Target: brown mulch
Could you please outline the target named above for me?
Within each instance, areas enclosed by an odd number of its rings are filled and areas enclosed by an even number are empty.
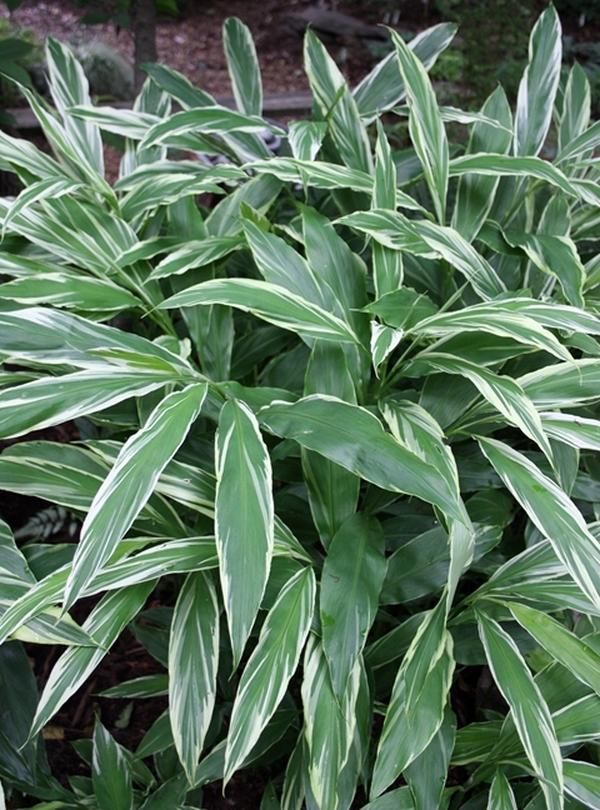
[[[158,61],[172,67],[188,76],[193,83],[212,93],[228,95],[231,91],[221,41],[222,22],[229,16],[238,16],[249,26],[254,36],[262,72],[265,94],[304,91],[308,89],[302,62],[302,35],[289,24],[288,15],[317,5],[316,0],[234,0],[207,0],[202,2],[188,2],[188,8],[182,18],[174,19],[163,17],[159,19],[157,33]],[[94,39],[101,40],[117,50],[129,60],[133,59],[133,41],[130,31],[116,28],[112,24],[81,25],[81,11],[72,0],[26,0],[11,16],[15,24],[32,29],[42,41],[48,35],[76,44]],[[339,60],[350,79],[356,82],[377,60],[363,41],[354,39],[350,43],[334,37],[328,43],[333,57]],[[381,6],[376,3],[365,5],[344,2],[342,12],[353,14],[365,22],[377,24],[383,21]],[[418,28],[430,23],[425,19],[414,19]],[[0,14],[9,16],[5,8]],[[424,13],[418,8],[420,18]]]

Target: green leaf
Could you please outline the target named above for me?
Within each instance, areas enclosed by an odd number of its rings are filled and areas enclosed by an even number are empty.
[[[414,799],[415,810],[427,810],[434,807],[443,807],[442,797],[445,784],[456,733],[456,721],[452,712],[447,708],[442,725],[427,747],[405,770],[405,776]]]
[[[227,279],[216,279],[192,286],[169,298],[160,305],[161,310],[188,306],[223,304],[249,312],[281,328],[301,333],[307,337],[347,342],[356,342],[356,338],[350,329],[340,319],[308,301],[278,285],[252,279],[231,278]]]
[[[483,175],[471,175],[467,174],[460,177],[452,220],[452,227],[468,242],[473,242],[491,210],[499,181],[499,177],[490,177]],[[512,141],[511,134],[502,129],[480,122],[473,126],[467,150],[468,154],[490,152],[502,154],[508,153]],[[499,86],[488,98],[482,108],[482,113],[497,120],[512,130],[512,113],[503,88]]]
[[[313,520],[325,549],[329,546],[331,540],[345,520],[355,512],[359,494],[360,481],[357,477],[339,465],[310,450],[302,449],[301,453],[303,474],[308,492],[309,504]],[[316,393],[331,394],[335,392],[342,394],[345,401],[356,402],[355,384],[349,370],[343,346],[330,342],[316,341],[306,370],[304,391],[306,395]]]
[[[289,681],[297,667],[312,621],[316,585],[314,575],[310,568],[304,568],[287,581],[281,590],[263,625],[258,642],[242,674],[234,703],[229,728],[225,758],[225,782],[229,781],[232,774],[241,766],[255,746],[261,734],[283,698]]]
[[[442,599],[436,608],[429,612],[421,623],[397,673],[378,746],[371,787],[371,800],[383,793],[398,777],[428,746],[442,724],[454,667],[451,636],[445,628],[446,600]]]
[[[560,154],[577,138],[586,130],[590,123],[591,95],[590,84],[585,70],[576,62],[570,70],[564,92],[558,130],[558,150]]]
[[[222,408],[215,440],[217,485],[215,507],[215,530],[222,590],[233,652],[234,668],[238,664],[259,609],[269,575],[274,539],[274,518],[272,469],[269,454],[262,438],[256,418],[244,403],[231,399]]]
[[[541,150],[551,123],[555,97],[557,92],[560,75],[562,57],[561,24],[554,6],[550,5],[540,16],[531,34],[529,46],[529,60],[519,86],[515,123],[515,155],[537,155]]]
[[[528,758],[540,783],[548,808],[563,808],[562,794],[563,788],[562,762],[560,750],[549,709],[515,643],[497,622],[482,613],[478,613],[478,626],[481,639],[494,680],[511,709],[511,715]]]
[[[396,50],[400,70],[405,87],[410,110],[409,129],[411,140],[420,160],[433,201],[438,222],[444,225],[448,179],[449,152],[447,138],[435,95],[425,69],[419,59],[396,32],[390,31]]]
[[[189,782],[193,783],[196,769],[214,708],[219,650],[219,607],[215,589],[210,578],[202,572],[188,575],[179,594],[173,615],[169,639],[169,715],[175,747]]]
[[[488,799],[487,810],[517,810],[517,806],[515,798],[509,782],[503,771],[498,770],[494,777],[491,785]]]
[[[479,443],[484,454],[500,475],[506,486],[523,508],[534,525],[550,541],[555,552],[575,582],[596,607],[600,606],[600,548],[598,540],[591,534],[580,511],[564,492],[523,455],[505,444],[492,439],[480,439]]]
[[[406,449],[384,430],[380,421],[367,410],[330,396],[314,395],[299,400],[294,404],[274,403],[260,412],[259,419],[270,432],[283,437],[296,440],[301,446],[317,452],[344,467],[360,477],[388,491],[408,493],[438,506],[448,514],[460,519],[463,515],[462,509],[435,467]]]
[[[239,18],[231,17],[225,20],[223,24],[223,42],[227,63],[228,70],[237,106],[240,111],[249,115],[260,115],[262,111],[262,85],[255,47],[249,28]]]
[[[523,605],[510,604],[510,609],[517,620],[532,637],[556,660],[565,666],[573,676],[591,688],[600,696],[600,655],[592,648],[561,624],[545,614],[530,607]]]
[[[94,728],[93,741],[92,779],[94,794],[99,810],[131,810],[133,806],[133,798],[132,777],[127,758],[122,748],[101,723],[97,720]]]
[[[395,291],[388,293],[367,306],[365,310],[376,315],[387,324],[398,329],[408,330],[417,323],[435,314],[437,308],[428,296],[423,293],[419,293],[409,287],[403,287]]]
[[[83,591],[110,556],[129,529],[151,494],[162,471],[181,445],[201,409],[207,390],[203,383],[169,395],[158,404],[143,427],[124,444],[112,469],[95,496],[81,531],[81,536],[65,591],[64,603],[67,607],[79,598]]]
[[[348,686],[350,676],[365,643],[367,635],[376,616],[379,596],[386,570],[383,533],[379,524],[374,518],[361,513],[348,517],[333,538],[328,549],[321,578],[320,601],[320,614],[322,633],[322,644],[331,677],[331,685],[337,698],[341,700]]]

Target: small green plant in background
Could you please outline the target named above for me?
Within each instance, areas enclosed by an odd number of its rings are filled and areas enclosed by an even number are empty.
[[[596,808],[600,802],[600,466],[600,317],[598,123],[591,122],[589,84],[582,69],[573,67],[560,93],[561,27],[551,6],[534,25],[515,112],[497,87],[477,113],[438,104],[427,72],[455,35],[454,24],[437,24],[407,44],[393,33],[394,50],[352,91],[314,33],[306,33],[304,58],[316,115],[283,131],[262,118],[262,87],[253,41],[241,21],[227,20],[223,40],[238,109],[225,109],[174,71],[154,64],[132,110],[92,106],[83,72],[68,49],[50,39],[47,50],[53,108],[23,89],[54,154],[1,133],[0,165],[18,174],[25,190],[1,204],[0,377],[0,489],[36,497],[81,519],[80,537],[59,543],[0,527],[0,779],[13,806],[38,798],[41,808],[209,808],[209,790],[256,769],[266,778],[260,807],[286,810]],[[89,775],[51,773],[41,731],[94,672],[127,627],[162,667],[160,673],[115,684],[103,696],[131,701],[165,695],[169,704],[133,751],[123,747],[101,713],[91,738],[73,743]],[[39,694],[23,642],[64,646]],[[121,137],[124,149],[119,178],[113,188],[103,179],[103,132]],[[407,120],[412,149],[393,154],[380,119],[385,114]],[[74,421],[81,439],[66,444],[29,435]],[[471,127],[468,145],[449,145],[446,125],[458,122]],[[265,128],[282,136],[286,151],[274,157],[264,144]],[[552,163],[538,157],[549,135],[558,146]],[[83,623],[72,609],[85,597],[90,608]],[[211,164],[192,158],[198,152],[220,158]]]

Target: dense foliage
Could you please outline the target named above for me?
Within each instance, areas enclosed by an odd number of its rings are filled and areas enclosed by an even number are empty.
[[[0,437],[7,442],[0,458],[0,489],[37,497],[83,521],[78,542],[50,542],[40,522],[15,538],[5,523],[0,530],[0,778],[17,807],[23,793],[51,803],[39,807],[155,808],[203,807],[202,787],[252,767],[270,775],[261,807],[317,810],[416,808],[575,808],[600,806],[600,464],[600,326],[599,199],[596,151],[600,144],[600,123],[590,123],[588,80],[577,66],[560,89],[561,31],[552,6],[535,26],[514,116],[500,87],[477,114],[439,106],[426,71],[454,36],[453,25],[437,25],[407,44],[392,32],[395,49],[352,93],[317,37],[306,34],[305,57],[316,115],[283,131],[263,120],[261,84],[252,40],[239,20],[227,21],[224,42],[239,110],[224,109],[178,74],[155,64],[133,110],[92,107],[83,72],[68,50],[51,40],[47,48],[54,109],[24,89],[54,154],[1,133],[0,163],[25,184],[18,199],[2,201],[0,313]],[[132,700],[168,694],[168,706],[133,752],[121,746],[99,718],[92,738],[75,744],[91,773],[59,783],[49,771],[41,731],[94,671],[126,627],[164,667],[163,673],[115,685],[109,696]],[[64,645],[38,697],[23,642]],[[120,176],[113,188],[104,180],[101,130],[124,139]],[[392,154],[380,119],[383,114],[407,116],[412,148]],[[447,144],[446,121],[471,127],[466,149]],[[260,136],[266,128],[282,135],[282,155],[272,156]],[[54,442],[52,427],[74,423],[79,441]],[[81,625],[70,614],[84,596],[90,611]],[[552,162],[538,157],[545,142],[556,152]]]

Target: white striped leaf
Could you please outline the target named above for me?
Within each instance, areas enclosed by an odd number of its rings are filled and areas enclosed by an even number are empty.
[[[101,366],[100,371],[106,371],[106,361],[98,359],[98,348],[128,351],[133,356],[148,358],[142,366],[148,371],[153,368],[156,373],[171,373],[173,377],[188,375],[188,379],[194,376],[190,366],[183,358],[157,343],[138,335],[105,325],[95,323],[89,319],[47,308],[29,307],[10,312],[0,312],[0,351],[13,359],[43,365],[68,365],[84,368]],[[129,371],[139,370],[139,364]]]
[[[424,364],[426,368],[434,368],[441,372],[459,374],[469,380],[483,397],[511,423],[536,442],[552,463],[553,455],[548,438],[545,434],[541,420],[533,404],[528,398],[525,392],[514,379],[506,375],[499,375],[485,367],[464,359],[435,352],[424,352],[411,368],[415,369]]]
[[[303,161],[314,161],[320,149],[327,130],[327,125],[323,122],[301,121],[294,121],[289,125],[288,138],[293,157],[298,160]]]
[[[3,218],[2,227],[2,238],[7,232],[12,221],[19,213],[28,207],[46,199],[56,198],[67,194],[71,194],[75,191],[81,188],[81,183],[71,179],[62,177],[49,177],[33,183],[22,191],[10,206]]]
[[[330,132],[344,164],[349,167],[370,174],[372,167],[372,158],[366,128],[361,120],[356,103],[342,74],[320,41],[309,27],[306,32],[304,40],[304,63],[312,93],[324,119],[328,122]]]
[[[577,407],[583,404],[600,400],[600,360],[593,358],[578,360],[572,360],[568,363],[561,363],[545,366],[522,376],[517,380],[530,398],[538,408],[551,409],[569,407]]]
[[[370,796],[372,800],[383,793],[414,760],[425,750],[442,724],[454,667],[451,637],[445,627],[446,601],[443,597],[436,607],[426,615],[419,627],[397,673],[378,746],[373,772]]]
[[[600,695],[600,655],[591,647],[557,621],[544,613],[524,605],[509,604],[510,609],[515,618],[536,641],[544,649],[556,660],[564,666],[576,678]]]
[[[491,265],[455,230],[425,221],[414,222],[414,228],[419,237],[424,240],[428,247],[460,272],[470,283],[475,291],[485,300],[493,298],[506,292],[506,287]]]
[[[482,613],[477,613],[480,636],[493,677],[501,693],[511,709],[511,715],[528,758],[538,779],[546,800],[548,810],[563,810],[563,782],[561,753],[549,709],[515,643],[497,622]]]
[[[404,336],[403,330],[400,330],[380,324],[376,321],[371,321],[371,336],[370,347],[373,367],[377,376],[379,376],[379,368],[382,364],[400,343]]]
[[[370,175],[365,171],[323,161],[282,157],[275,157],[264,161],[257,161],[247,164],[245,168],[261,173],[271,174],[284,182],[298,183],[310,187],[329,190],[334,190],[340,188],[349,188],[359,192],[372,193],[373,181]]]
[[[245,403],[231,399],[222,408],[215,440],[215,466],[217,481],[215,508],[215,528],[221,583],[233,654],[234,668],[238,664],[257,615],[269,575],[274,541],[274,518],[272,469],[269,454],[262,438],[256,418]]]
[[[380,114],[392,108],[404,98],[406,89],[399,67],[396,52],[393,51],[377,64],[367,76],[361,80],[353,92],[361,116],[369,122]],[[435,63],[439,55],[448,47],[455,35],[457,28],[453,23],[441,23],[420,32],[409,41],[408,46],[420,60],[428,71]]]
[[[511,311],[500,302],[499,306],[491,305],[476,305],[451,312],[437,313],[415,324],[410,330],[418,335],[429,335],[442,338],[450,337],[465,332],[485,332],[502,337],[506,337],[541,351],[545,351],[564,361],[572,360],[568,350],[563,347],[551,332],[528,315],[527,306],[520,307],[520,311]]]
[[[529,60],[519,86],[515,122],[515,155],[537,155],[541,150],[551,123],[554,104],[560,76],[562,57],[561,23],[554,6],[550,5],[540,16],[532,31],[529,44]]]
[[[10,300],[29,305],[43,304],[85,311],[111,312],[141,306],[140,300],[129,291],[111,282],[68,273],[47,273],[31,277],[19,278],[7,283],[0,285],[0,299]]]
[[[396,168],[392,160],[390,146],[381,123],[377,121],[377,128],[378,133],[375,154],[375,168],[373,194],[371,209],[386,209],[395,211],[397,204],[397,187]],[[401,285],[403,277],[402,257],[400,253],[376,243],[371,246],[373,269],[373,277],[375,286],[376,298],[398,289]],[[376,370],[378,363],[373,363]]]
[[[114,465],[95,496],[81,530],[81,535],[65,591],[64,602],[67,607],[78,599],[86,587],[108,559],[131,526],[150,496],[162,471],[180,447],[203,404],[207,389],[203,383],[171,394],[164,398],[151,413],[143,427],[125,442]]]
[[[495,176],[513,176],[540,180],[558,188],[569,196],[578,196],[578,191],[562,171],[550,163],[539,158],[482,152],[474,154],[467,154],[452,159],[449,164],[449,176],[460,176],[471,173],[480,175]]]
[[[427,258],[437,258],[437,252],[431,248],[417,230],[415,221],[409,219],[399,212],[378,209],[376,210],[355,212],[342,217],[335,221],[335,225],[344,225],[364,233],[371,237],[382,246],[399,251],[405,251],[415,255]]]
[[[260,273],[268,283],[286,289],[293,294],[321,308],[326,311],[340,313],[336,297],[325,281],[311,268],[306,260],[282,238],[272,233],[266,232],[248,217],[242,216],[244,234]]]
[[[80,687],[94,671],[128,623],[136,616],[143,606],[154,585],[152,581],[141,585],[121,589],[115,593],[106,595],[96,606],[83,624],[83,629],[95,638],[99,646],[95,648],[85,647],[70,648],[60,656],[54,665],[45,683],[30,731],[30,739],[37,735],[50,719]]]
[[[344,343],[358,342],[352,331],[340,319],[308,301],[290,292],[284,287],[259,280],[240,278],[229,278],[212,280],[189,287],[169,298],[160,305],[161,309],[222,304],[249,312],[281,328],[297,332],[307,337],[338,341]]]
[[[577,449],[587,449],[600,452],[600,420],[590,419],[570,414],[549,412],[540,414],[544,430],[549,437]]]
[[[600,142],[600,121],[596,121],[580,134],[563,147],[556,160],[559,164],[577,157],[583,157],[588,153],[592,153],[597,149]]]
[[[219,651],[219,607],[216,592],[210,577],[202,573],[194,573],[187,577],[177,598],[170,631],[168,663],[169,677],[169,716],[175,747],[189,782],[193,783],[196,769],[214,708]]]
[[[177,112],[150,128],[140,143],[140,149],[145,149],[160,144],[168,145],[183,135],[196,134],[223,134],[236,132],[241,133],[260,133],[267,129],[282,133],[280,129],[269,124],[259,116],[243,114],[218,105],[214,105]]]
[[[167,255],[152,271],[150,278],[155,279],[184,273],[191,269],[205,266],[223,258],[243,246],[240,238],[236,236],[228,236],[220,237],[208,237],[202,240],[191,240]]]
[[[149,129],[160,122],[161,118],[156,115],[134,110],[103,106],[87,106],[82,104],[71,106],[68,111],[70,116],[94,124],[100,129],[122,136],[131,140],[142,140]]]
[[[105,365],[104,370],[79,372],[58,377],[47,377],[0,391],[0,437],[5,438],[15,437],[101,411],[128,399],[145,395],[160,388],[173,379],[170,374],[142,373],[115,373],[114,368],[110,370]]]
[[[104,172],[103,148],[98,128],[92,124],[75,119],[67,112],[69,108],[76,105],[91,105],[88,81],[82,67],[67,47],[49,36],[46,43],[46,59],[49,75],[49,87],[52,98],[61,117],[67,136],[74,146],[77,155],[82,157],[89,166],[102,176]]]
[[[485,317],[491,312],[493,318],[505,314],[511,315],[519,314],[549,329],[566,330],[586,334],[600,335],[600,319],[591,312],[572,306],[565,305],[554,301],[544,301],[523,297],[503,299],[471,306],[461,311],[474,314],[479,312]],[[462,316],[460,311],[457,316]]]
[[[385,432],[381,423],[370,411],[327,395],[311,395],[292,404],[276,402],[260,411],[259,420],[272,433],[296,441],[303,447],[314,451],[339,464],[365,480],[389,491],[407,493],[439,506],[445,513],[460,520],[464,515],[464,509],[437,469],[437,458],[427,462],[401,445],[389,434]]]
[[[237,107],[240,111],[249,115],[260,115],[262,111],[262,84],[255,47],[249,28],[239,18],[231,17],[225,20],[223,24],[223,44],[230,78]]]
[[[583,290],[585,279],[585,269],[577,251],[575,243],[567,236],[519,233],[508,231],[504,235],[510,245],[521,248],[536,267],[540,270],[557,278],[569,303],[575,307],[584,307]]]
[[[487,806],[486,810],[517,810],[515,797],[509,782],[503,771],[498,770],[493,779],[490,789]]]
[[[82,142],[78,133],[74,131],[74,126],[78,125],[87,126],[66,116],[64,121],[49,110],[44,101],[34,92],[25,87],[21,87],[21,91],[25,97],[46,139],[61,162],[66,165],[68,174],[82,181],[90,187],[116,207],[116,198],[113,190],[103,177],[103,171],[97,163],[93,150],[90,153]],[[99,155],[99,160],[103,159],[102,150]]]
[[[71,196],[64,196],[59,198],[46,199],[40,207],[23,209],[12,221],[11,228],[51,254],[59,257],[68,263],[83,267],[89,272],[99,274],[110,274],[118,256],[138,242],[135,234],[129,225],[123,220],[96,205],[82,202]]]
[[[336,810],[339,806],[342,771],[349,757],[354,737],[356,724],[356,705],[360,683],[361,663],[359,658],[355,663],[345,690],[341,697],[337,697],[332,686],[326,658],[321,645],[314,637],[310,637],[306,648],[304,660],[304,675],[302,685],[302,698],[304,709],[304,730],[306,745],[306,774],[316,807],[320,810]]]
[[[171,540],[108,565],[100,571],[84,591],[84,596],[90,596],[104,591],[119,590],[151,581],[168,574],[183,574],[216,569],[219,563],[213,538],[186,538],[182,540]],[[0,644],[23,625],[48,607],[62,600],[70,568],[70,564],[56,570],[34,585],[21,597],[15,600],[0,619]]]
[[[360,512],[348,518],[337,531],[328,547],[321,578],[320,597],[320,614],[322,633],[322,645],[331,678],[331,686],[336,697],[341,701],[348,687],[351,674],[364,646],[367,635],[376,616],[379,597],[386,570],[383,533],[377,520]]]
[[[600,766],[587,762],[567,759],[563,761],[565,788],[566,793],[577,801],[590,808],[596,807],[600,801]]]
[[[520,453],[499,441],[480,438],[479,442],[483,452],[538,530],[550,541],[557,556],[562,562],[573,579],[596,608],[600,607],[600,543],[589,530],[583,517],[577,507],[563,491],[528,459]]]
[[[220,178],[180,174],[176,175],[158,176],[136,184],[134,188],[123,196],[120,202],[121,214],[124,220],[136,223],[144,213],[163,206],[167,206],[184,199],[206,193],[217,194],[222,194],[223,190],[216,184]]]
[[[433,201],[438,222],[444,225],[448,179],[448,169],[449,155],[447,138],[435,95],[426,71],[420,60],[395,31],[390,31],[395,46],[400,70],[405,87],[410,110],[409,129],[411,140],[420,160]]]
[[[224,777],[225,783],[248,757],[285,694],[290,679],[296,670],[310,627],[313,615],[316,585],[314,575],[310,568],[304,568],[286,582],[269,612],[261,629],[259,640],[242,673],[232,712],[226,746]]]
[[[30,184],[33,178],[44,179],[69,178],[74,179],[65,167],[61,166],[52,156],[38,149],[31,141],[12,137],[4,132],[0,132],[0,160],[19,176]]]

